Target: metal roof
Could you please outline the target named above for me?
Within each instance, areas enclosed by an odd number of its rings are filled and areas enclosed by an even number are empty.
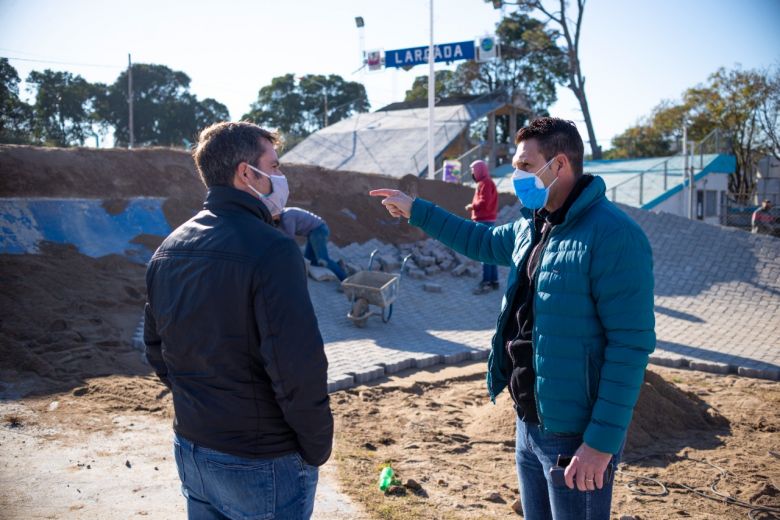
[[[420,176],[427,168],[427,136],[428,108],[407,108],[395,110],[386,108],[372,113],[362,113],[322,129],[311,135],[284,155],[281,161],[314,165],[335,170],[346,170],[400,177],[409,174]],[[434,108],[434,151],[437,158],[471,123],[508,104],[505,96],[493,94],[479,97],[469,102],[452,105],[444,103]]]

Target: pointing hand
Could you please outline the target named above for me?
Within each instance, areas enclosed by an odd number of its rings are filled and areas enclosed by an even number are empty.
[[[399,217],[410,218],[413,199],[405,193],[398,190],[390,189],[377,189],[369,192],[369,195],[373,197],[385,197],[382,203],[393,217]]]

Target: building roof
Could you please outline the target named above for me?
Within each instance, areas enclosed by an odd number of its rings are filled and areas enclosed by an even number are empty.
[[[427,107],[410,108],[414,103],[395,103],[373,113],[361,113],[315,132],[284,155],[281,161],[314,165],[335,170],[347,170],[401,177],[408,174],[419,176],[427,170],[428,112]],[[434,108],[434,152],[437,157],[473,122],[502,107],[508,103],[507,98],[501,93],[475,97],[461,98],[457,100],[441,100]]]

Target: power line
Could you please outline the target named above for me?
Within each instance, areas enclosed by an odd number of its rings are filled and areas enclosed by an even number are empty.
[[[0,56],[0,58],[4,58],[10,60],[29,62],[45,63],[50,64],[68,65],[75,66],[81,66],[103,68],[124,69],[124,67],[116,65],[94,64],[67,62],[52,60],[47,60],[24,58],[13,57],[5,56]]]

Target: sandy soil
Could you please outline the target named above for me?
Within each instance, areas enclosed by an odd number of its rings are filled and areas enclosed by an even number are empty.
[[[322,472],[315,519],[378,519],[501,518],[518,517],[510,506],[518,495],[513,463],[514,425],[510,403],[504,394],[496,406],[486,403],[483,363],[400,374],[377,384],[332,394],[332,404],[337,421],[336,453]],[[185,511],[171,454],[171,395],[150,375],[91,377],[74,390],[0,402],[0,504],[4,518],[182,518]],[[680,487],[684,484],[713,496],[708,490],[723,469],[716,489],[742,501],[780,508],[780,435],[780,383],[667,369],[652,368],[637,413],[643,415],[642,407],[658,403],[661,412],[652,414],[652,431],[644,431],[642,417],[632,425],[630,445],[616,482],[613,518],[628,514],[638,519],[692,518],[696,519],[747,518],[748,510],[698,496]],[[419,490],[401,488],[402,496],[386,495],[376,490],[376,479],[383,464],[391,463],[404,484],[413,479],[421,486]],[[635,493],[663,493],[662,482],[668,490],[664,497]]]
[[[334,394],[332,401],[337,420],[339,473],[347,491],[379,518],[492,518],[517,517],[510,505],[519,497],[514,466],[514,418],[510,400],[504,392],[495,406],[487,403],[483,366],[477,365],[437,378],[416,377]],[[628,445],[616,484],[612,517],[627,515],[643,519],[686,518],[706,519],[747,518],[748,509],[701,497],[681,486],[685,485],[714,497],[708,486],[717,482],[717,490],[744,502],[780,508],[780,383],[653,367],[648,375],[629,435]],[[376,490],[376,480],[382,465],[390,463],[404,484],[411,478],[422,488],[398,488],[402,496],[384,495]],[[774,518],[768,513],[754,518]]]

